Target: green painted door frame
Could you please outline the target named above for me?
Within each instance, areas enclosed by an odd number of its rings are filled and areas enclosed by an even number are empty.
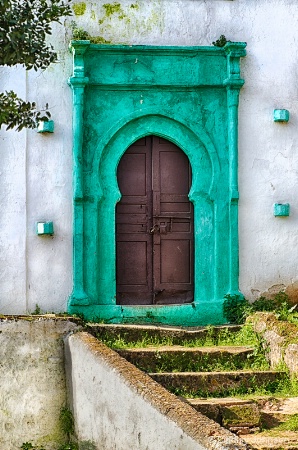
[[[69,80],[73,93],[73,143],[74,215],[73,288],[68,307],[69,313],[83,313],[87,319],[118,323],[159,323],[188,326],[224,323],[222,303],[226,294],[239,295],[238,222],[238,116],[239,92],[244,83],[240,76],[240,58],[245,56],[245,43],[227,43],[224,48],[212,47],[166,47],[94,45],[87,41],[72,41],[73,63],[73,75]],[[115,208],[121,196],[117,182],[117,166],[123,154],[132,143],[147,135],[156,135],[172,141],[187,154],[192,168],[193,180],[189,197],[194,205],[194,303],[181,305],[120,306],[116,304]]]

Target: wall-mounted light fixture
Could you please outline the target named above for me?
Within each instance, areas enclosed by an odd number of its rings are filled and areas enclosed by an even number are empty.
[[[37,132],[40,133],[53,133],[54,131],[54,121],[52,120],[48,120],[50,121],[39,121],[38,123]]]
[[[36,231],[37,235],[53,235],[54,233],[54,231],[53,222],[37,222],[36,227]]]
[[[275,109],[274,112],[274,122],[282,122],[287,123],[289,120],[289,111],[285,109]]]
[[[274,216],[278,217],[282,217],[289,216],[290,211],[290,207],[289,203],[283,203],[285,204],[279,203],[275,203],[274,206]]]

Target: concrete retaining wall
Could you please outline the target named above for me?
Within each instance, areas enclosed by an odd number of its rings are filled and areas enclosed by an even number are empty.
[[[182,402],[146,375],[95,338],[87,333],[80,332],[68,337],[66,346],[67,354],[67,369],[70,389],[72,396],[72,405],[76,427],[76,431],[79,441],[87,441],[99,450],[154,450],[169,449],[173,450],[234,449],[248,449],[247,445],[237,437],[204,416],[195,412],[193,408]]]
[[[31,442],[35,445],[41,445],[48,450],[56,450],[61,442],[66,442],[66,438],[62,432],[59,419],[61,408],[66,406],[66,389],[64,363],[64,351],[63,338],[77,326],[73,323],[63,319],[29,318],[23,319],[1,319],[0,324],[0,450],[19,450],[23,442]]]

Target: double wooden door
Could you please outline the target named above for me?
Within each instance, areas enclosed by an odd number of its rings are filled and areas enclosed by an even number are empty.
[[[116,214],[117,304],[137,305],[183,303],[193,301],[193,206],[188,197],[191,181],[191,168],[187,157],[184,152],[171,142],[156,136],[146,136],[133,144],[125,153],[121,159],[118,168],[118,183],[122,196],[121,200],[117,205]]]

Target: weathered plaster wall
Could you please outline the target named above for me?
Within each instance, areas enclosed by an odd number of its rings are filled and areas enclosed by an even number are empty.
[[[224,450],[235,448],[242,450],[249,448],[243,441],[205,416],[195,412],[193,408],[179,400],[145,374],[96,339],[87,333],[77,333],[68,337],[66,342],[67,366],[67,374],[69,381],[77,437],[79,442],[89,441],[97,450],[128,450],[132,449],[145,450],[167,449],[180,450],[196,450],[213,449]]]
[[[26,72],[21,68],[0,70],[0,89],[14,89],[25,98],[36,101],[40,109],[48,102],[55,124],[55,134],[44,136],[31,130],[18,133],[1,131],[0,140],[0,196],[1,200],[0,237],[0,311],[4,313],[17,313],[34,310],[36,303],[45,311],[66,309],[67,299],[71,291],[72,231],[72,196],[71,91],[66,82],[71,73],[72,62],[67,46],[71,36],[71,20],[100,40],[115,43],[169,45],[209,45],[222,34],[232,41],[247,41],[247,55],[242,64],[242,75],[246,82],[241,92],[239,123],[239,176],[240,198],[239,206],[240,264],[240,289],[249,298],[254,298],[273,286],[273,290],[290,289],[295,293],[298,282],[295,250],[298,241],[297,188],[298,169],[297,152],[297,70],[298,48],[296,37],[298,21],[298,5],[296,0],[158,0],[151,2],[120,0],[116,2],[74,2],[76,15],[64,22],[64,26],[55,26],[52,41],[59,54],[59,62],[42,73]],[[54,220],[55,234],[53,238],[35,236],[35,222],[39,220]],[[272,206],[276,202],[289,202],[291,206],[290,218],[274,218]],[[274,108],[287,108],[290,112],[290,122],[286,124],[274,123],[272,117]]]
[[[0,326],[0,431],[0,448],[4,450],[19,450],[23,442],[31,442],[36,445],[42,445],[45,449],[50,450],[57,448],[59,444],[66,442],[66,438],[63,434],[59,417],[61,408],[66,406],[66,388],[64,364],[64,351],[63,338],[77,326],[73,323],[62,319],[33,318],[20,320],[1,319]]]

